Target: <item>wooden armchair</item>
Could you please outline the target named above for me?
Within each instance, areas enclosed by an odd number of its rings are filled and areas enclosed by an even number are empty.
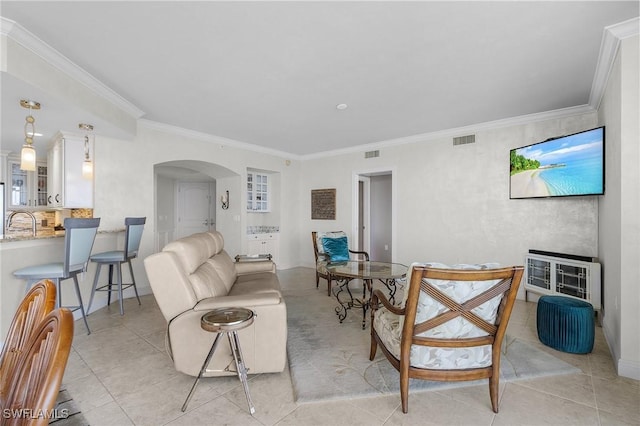
[[[488,378],[490,396],[493,412],[498,413],[498,394],[501,347],[523,272],[522,266],[490,269],[498,265],[458,265],[452,268],[439,269],[447,265],[434,264],[426,265],[413,264],[408,274],[409,278],[403,307],[393,306],[380,290],[375,290],[371,299],[372,315],[370,360],[374,360],[378,343],[389,362],[400,372],[400,392],[403,412],[408,413],[409,378],[440,381],[464,381]]]
[[[15,313],[0,354],[0,397],[3,401],[10,389],[11,380],[15,373],[19,359],[26,349],[27,345],[36,329],[45,316],[54,309],[56,296],[56,287],[52,281],[44,280],[33,286],[23,299]]]
[[[364,251],[356,251],[348,249],[347,237],[345,232],[341,231],[325,232],[317,232],[315,231],[311,232],[315,259],[316,271],[316,286],[318,289],[320,277],[327,280],[328,297],[331,295],[331,278],[325,266],[332,261],[331,255],[324,250],[323,242],[323,238],[326,238],[338,240],[344,240],[346,251],[340,258],[344,261],[349,259],[350,255],[359,256],[360,261],[361,260],[369,261],[369,254]]]
[[[66,308],[59,308],[50,312],[39,324],[20,358],[14,375],[11,379],[11,385],[8,395],[2,396],[1,405],[9,413],[16,413],[8,418],[3,418],[2,425],[16,425],[45,426],[50,422],[48,416],[55,405],[71,348],[73,336],[74,319],[70,310]]]

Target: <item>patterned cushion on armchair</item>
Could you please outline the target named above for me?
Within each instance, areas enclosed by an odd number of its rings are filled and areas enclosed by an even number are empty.
[[[318,258],[320,259],[317,260],[316,267],[317,271],[323,274],[328,274],[328,271],[326,267],[329,261]]]
[[[461,348],[449,348],[422,346],[413,346],[411,350],[410,363],[414,367],[434,369],[459,369],[483,367],[491,365],[492,360],[491,345],[477,347]],[[400,345],[404,316],[396,315],[381,307],[375,315],[374,322],[375,328],[386,346],[396,358],[400,358]],[[462,303],[480,294],[496,284],[498,280],[462,282],[439,280],[430,280],[430,284],[457,302]],[[421,336],[436,338],[466,338],[486,336],[486,332],[462,317],[457,317],[421,334]],[[416,323],[421,323],[434,317],[449,309],[423,292],[420,293],[416,318]],[[495,323],[497,311],[502,299],[502,294],[473,309],[474,313],[491,323]],[[478,264],[474,265],[462,264],[450,266],[438,263],[427,263],[425,264],[413,264],[407,276],[408,284],[414,266],[419,265],[442,269],[457,269],[476,270],[500,268],[499,264],[495,263]],[[405,291],[403,306],[408,292],[408,287]]]

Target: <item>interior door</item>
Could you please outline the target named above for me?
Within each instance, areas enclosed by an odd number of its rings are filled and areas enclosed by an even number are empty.
[[[211,182],[178,182],[177,189],[177,238],[181,238],[199,232],[204,232],[215,229],[215,219],[211,216],[213,215],[211,201],[214,195],[214,188]]]
[[[378,171],[373,173],[359,174],[356,182],[358,211],[354,219],[356,223],[356,235],[358,239],[358,248],[369,253],[371,260],[391,262],[393,258],[393,222],[392,171]]]

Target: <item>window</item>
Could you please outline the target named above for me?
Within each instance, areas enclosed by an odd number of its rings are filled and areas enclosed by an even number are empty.
[[[258,212],[266,212],[270,211],[269,202],[269,177],[268,175],[255,172],[247,172],[247,211]]]

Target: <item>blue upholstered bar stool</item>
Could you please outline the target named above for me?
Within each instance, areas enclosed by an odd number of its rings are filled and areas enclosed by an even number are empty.
[[[135,293],[139,306],[141,303],[137,290],[131,260],[137,256],[146,219],[145,217],[129,217],[125,219],[125,240],[123,250],[117,250],[99,253],[91,256],[91,261],[97,263],[97,267],[89,303],[87,311],[91,311],[90,310],[96,291],[103,291],[108,292],[108,305],[110,305],[112,292],[117,290],[119,299],[120,314],[124,316],[123,297],[123,290],[130,287],[134,288]],[[98,287],[98,281],[102,265],[109,265],[109,272],[108,283]],[[122,274],[122,263],[128,263],[131,277],[131,283],[123,283]],[[114,266],[116,270],[116,282],[114,283],[113,278]]]
[[[90,331],[83,304],[77,275],[86,269],[99,225],[101,218],[66,218],[64,222],[65,231],[64,258],[62,262],[53,263],[31,266],[14,271],[15,277],[27,280],[28,287],[43,279],[51,279],[56,284],[57,290],[56,307],[66,307],[73,311],[80,309],[89,335]],[[78,302],[78,306],[68,306],[62,305],[61,282],[69,278],[73,279]]]

